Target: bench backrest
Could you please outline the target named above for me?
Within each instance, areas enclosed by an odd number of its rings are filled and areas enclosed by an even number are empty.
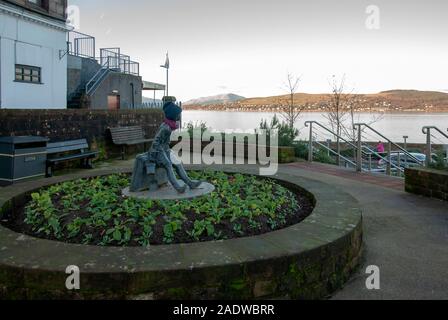
[[[55,154],[68,152],[79,151],[84,152],[84,151],[89,149],[89,147],[88,143],[86,139],[78,139],[80,140],[62,141],[64,142],[49,143],[47,146],[47,153],[51,155],[51,154]]]
[[[129,127],[122,127],[110,128],[112,139],[115,144],[125,144],[129,142],[141,140],[145,139],[145,135],[142,127],[138,126],[133,126]]]

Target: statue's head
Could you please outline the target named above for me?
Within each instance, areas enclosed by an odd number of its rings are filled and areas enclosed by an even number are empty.
[[[175,105],[176,99],[175,97],[164,97],[163,100],[164,104],[163,106],[163,110],[167,119],[174,121],[179,121],[182,111],[181,107],[179,107],[176,103]]]
[[[177,101],[176,97],[172,96],[165,96],[162,98],[162,102],[164,103],[168,103],[170,102],[175,103]]]

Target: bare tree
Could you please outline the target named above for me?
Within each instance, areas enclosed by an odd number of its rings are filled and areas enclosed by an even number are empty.
[[[363,96],[354,94],[354,89],[348,90],[346,86],[346,78],[345,74],[340,80],[334,75],[330,83],[332,92],[324,106],[326,112],[323,116],[327,119],[330,126],[335,135],[335,139],[337,143],[337,153],[340,154],[340,142],[341,138],[347,139],[355,144],[357,140],[357,132],[355,128],[355,124],[361,122],[361,112],[364,112],[368,109],[370,113],[373,108],[369,106],[370,101]],[[383,114],[377,114],[371,113],[367,120],[362,121],[369,125],[379,121],[383,118]],[[338,156],[338,164],[340,160]]]
[[[342,124],[342,131],[343,135],[347,137],[352,141],[357,141],[357,133],[355,128],[355,124],[362,122],[370,126],[371,125],[382,120],[384,117],[384,113],[372,112],[374,103],[365,99],[361,96],[356,96],[354,95],[352,100],[348,107],[348,118],[346,122]],[[364,116],[361,120],[361,113],[365,113],[367,112],[369,113],[368,117]],[[364,127],[363,132],[366,131]]]
[[[369,117],[363,119],[363,122],[370,125],[379,121],[384,117],[384,113],[372,113],[374,103],[362,95],[354,94],[354,89],[347,90],[346,83],[345,74],[339,81],[334,75],[331,82],[332,92],[328,99],[328,102],[323,105],[326,112],[324,116],[328,121],[333,131],[338,135],[353,141],[357,139],[356,129],[353,126],[361,121],[361,113],[369,112],[370,113]]]
[[[297,93],[301,79],[301,77],[297,77],[290,73],[288,73],[286,82],[283,87],[288,93],[288,99],[285,104],[280,99],[280,114],[282,118],[286,121],[290,128],[294,128],[296,123],[306,106],[304,105],[297,105],[295,101],[295,94]]]
[[[351,91],[346,93],[345,74],[339,81],[334,75],[330,83],[332,93],[329,95],[328,100],[323,106],[325,111],[324,117],[327,119],[332,130],[336,134],[335,138],[339,141],[339,137],[343,135],[345,129],[344,124],[349,116],[351,110],[353,110],[353,104],[354,96]]]

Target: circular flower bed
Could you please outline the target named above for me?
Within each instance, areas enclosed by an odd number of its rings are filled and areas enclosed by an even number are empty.
[[[122,197],[121,190],[129,185],[130,175],[119,174],[67,182],[51,186],[31,195],[30,201],[12,215],[4,217],[3,224],[14,231],[45,239],[82,244],[106,246],[141,246],[221,240],[263,234],[298,223],[308,216],[313,210],[313,203],[305,194],[291,191],[274,180],[239,174],[227,174],[220,172],[191,172],[191,178],[207,181],[215,185],[216,189],[212,194],[191,200],[153,201]]]

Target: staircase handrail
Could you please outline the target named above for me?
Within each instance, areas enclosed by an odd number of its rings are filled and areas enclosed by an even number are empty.
[[[448,135],[443,132],[442,130],[435,126],[424,126],[422,129],[423,135],[424,133],[427,137],[426,150],[426,166],[430,166],[432,162],[432,143],[431,139],[432,135],[431,134],[431,130],[434,130],[438,132],[443,136],[448,139]]]
[[[427,133],[431,131],[429,130],[435,130],[445,137],[446,138],[448,139],[448,134],[445,134],[442,130],[435,126],[424,126],[422,129],[423,134],[429,134]],[[447,130],[448,132],[448,129]]]
[[[355,167],[356,167],[356,163],[352,161],[348,158],[337,153],[337,152],[323,144],[317,141],[315,141],[316,144],[333,154],[340,157],[341,158]]]
[[[424,166],[424,161],[421,160],[417,158],[405,149],[400,146],[392,141],[388,138],[373,128],[369,125],[365,123],[355,123],[354,125],[355,129],[357,125],[358,126],[360,131],[362,126],[363,126],[369,129],[375,133],[383,139],[401,151],[407,156],[408,156],[415,161],[423,166]]]
[[[107,61],[103,63],[103,64],[100,69],[96,72],[94,76],[87,82],[86,87],[86,94],[90,94],[91,89],[95,87],[94,85],[92,87],[91,84],[94,84],[98,81],[95,81],[95,80],[101,73],[106,71],[109,70],[109,59],[106,59]]]
[[[331,134],[337,137],[338,137],[344,142],[357,149],[358,147],[354,144],[348,140],[340,136],[329,129],[327,128],[323,125],[317,121],[306,121],[305,123],[305,127],[309,127],[310,124],[317,124],[317,125],[325,130]]]

